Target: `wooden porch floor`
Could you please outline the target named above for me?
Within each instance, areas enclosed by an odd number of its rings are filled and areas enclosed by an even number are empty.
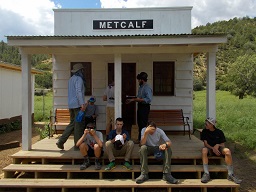
[[[32,145],[32,149],[29,151],[20,151],[10,156],[14,159],[14,163],[19,163],[25,160],[32,159],[36,159],[41,160],[43,164],[45,160],[48,161],[56,159],[61,160],[71,161],[72,164],[75,164],[75,161],[83,158],[79,151],[74,151],[74,145],[73,136],[70,136],[66,143],[64,145],[65,150],[61,150],[57,148],[56,143],[59,138],[46,138]],[[187,135],[183,136],[184,135],[168,135],[172,142],[172,159],[175,163],[176,160],[191,160],[192,164],[196,164],[196,160],[201,160],[201,150],[204,144],[199,139],[192,135],[190,140]],[[135,143],[134,147],[133,152],[131,156],[131,160],[139,160],[139,145]],[[105,153],[102,159],[107,161],[107,154]]]

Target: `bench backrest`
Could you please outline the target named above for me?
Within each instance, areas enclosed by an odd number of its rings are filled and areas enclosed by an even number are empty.
[[[149,120],[151,120],[155,122],[157,126],[169,126],[184,125],[184,118],[182,109],[174,109],[172,110],[150,110],[149,116]]]
[[[68,123],[70,122],[70,116],[69,109],[56,109],[55,114],[55,122]]]

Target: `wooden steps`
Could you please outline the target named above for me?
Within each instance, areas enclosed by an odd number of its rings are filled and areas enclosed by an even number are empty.
[[[225,179],[215,179],[205,184],[201,183],[200,179],[180,179],[178,184],[170,184],[165,181],[161,180],[156,180],[151,179],[141,184],[136,184],[135,180],[125,179],[122,180],[118,179],[106,179],[102,180],[96,179],[2,179],[0,182],[0,188],[10,188],[8,187],[17,188],[27,188],[27,192],[32,189],[43,188],[59,188],[63,190],[61,191],[66,191],[71,188],[73,189],[86,188],[96,188],[97,192],[102,188],[110,188],[115,189],[125,188],[132,189],[133,192],[135,188],[155,188],[153,187],[162,188],[166,188],[170,192],[171,192],[173,188],[202,188],[206,192],[208,188],[231,188],[235,192],[239,186],[239,185]]]
[[[107,175],[110,171],[105,171],[106,166],[101,166],[103,167],[99,170],[94,170],[94,165],[92,165],[86,169],[81,171],[80,169],[80,165],[59,165],[61,164],[54,165],[46,164],[48,165],[30,164],[11,164],[6,167],[3,170],[5,178],[12,178],[16,175],[18,175],[14,173],[19,172],[34,173],[34,178],[47,178],[48,173],[66,173],[64,177],[68,179],[72,178],[72,173],[97,173],[99,174],[98,179],[107,178],[103,176],[105,172]],[[201,174],[203,171],[203,166],[199,165],[172,165],[171,168],[172,172],[185,173],[195,173],[197,174],[197,178],[201,178]],[[124,172],[128,173],[131,172],[132,174],[131,179],[135,179],[135,177],[134,173],[140,173],[140,165],[134,165],[132,166],[133,170],[128,170],[121,165],[117,165],[115,169],[111,170],[111,172]],[[226,173],[227,171],[226,166],[222,165],[210,165],[209,167],[209,171],[212,172],[219,172]],[[150,172],[157,172],[162,173],[163,166],[161,165],[149,165],[149,168]],[[58,175],[55,176],[58,177]]]
[[[79,151],[74,151],[74,144],[71,136],[65,144],[65,150],[59,150],[56,145],[57,138],[47,138],[40,141],[33,145],[31,151],[21,151],[12,155],[13,163],[3,169],[5,179],[0,179],[0,191],[12,190],[15,191],[41,191],[45,192],[68,191],[72,192],[87,191],[102,191],[106,192],[135,191],[146,191],[152,188],[156,188],[155,192],[161,192],[165,191],[174,192],[202,192],[206,192],[208,187],[210,192],[215,192],[214,186],[218,188],[218,192],[223,191],[222,188],[225,188],[224,191],[238,191],[239,185],[227,180],[227,171],[226,167],[223,163],[223,158],[219,157],[211,157],[209,160],[209,170],[211,174],[212,181],[206,184],[202,184],[200,180],[203,170],[201,156],[202,142],[193,135],[191,135],[191,140],[182,135],[173,135],[169,137],[173,143],[172,150],[171,172],[173,176],[181,181],[179,185],[171,185],[162,180],[162,162],[156,160],[153,156],[149,156],[148,160],[149,164],[149,176],[150,180],[140,185],[136,184],[134,180],[140,175],[139,145],[134,145],[134,149],[130,159],[134,170],[128,170],[121,165],[124,161],[124,157],[116,157],[117,167],[109,172],[104,170],[106,166],[109,162],[106,154],[101,158],[102,170],[94,170],[94,158],[90,158],[92,165],[85,170],[80,171],[80,165],[83,161],[83,158]]]

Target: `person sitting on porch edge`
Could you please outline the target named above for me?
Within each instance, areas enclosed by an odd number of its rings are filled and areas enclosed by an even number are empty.
[[[106,153],[108,154],[109,162],[110,162],[106,168],[104,169],[107,171],[109,171],[115,168],[115,156],[124,156],[124,159],[125,161],[123,165],[123,166],[131,171],[132,167],[129,161],[130,159],[131,154],[133,150],[134,144],[130,139],[129,133],[125,130],[123,128],[123,119],[119,117],[119,118],[116,119],[116,129],[111,131],[109,134],[108,138],[109,140],[105,143],[106,149]]]
[[[201,139],[204,143],[204,146],[202,150],[202,157],[204,173],[201,179],[201,183],[206,183],[210,181],[210,176],[208,168],[208,156],[221,156],[225,157],[225,161],[227,165],[228,172],[228,176],[227,179],[236,183],[239,184],[243,181],[239,179],[234,175],[234,174],[232,162],[232,158],[230,149],[226,148],[224,144],[226,141],[224,134],[221,130],[215,127],[216,121],[215,119],[211,118],[207,118],[205,121],[205,130],[204,128],[201,135]]]
[[[148,166],[148,155],[154,155],[156,159],[163,159],[163,180],[173,184],[177,184],[178,180],[174,178],[171,174],[171,158],[172,154],[171,145],[171,141],[167,136],[163,130],[159,128],[157,128],[155,122],[149,120],[148,125],[148,126],[142,129],[141,134],[141,139],[140,144],[141,146],[139,151],[140,155],[141,173],[141,175],[135,180],[137,184],[141,184],[149,179],[148,174],[149,171]],[[161,141],[165,141],[162,144]]]
[[[80,151],[84,158],[84,163],[80,166],[80,170],[83,170],[89,167],[90,166],[90,162],[89,157],[95,157],[95,168],[96,170],[100,170],[101,169],[101,165],[99,160],[100,158],[103,154],[104,153],[103,148],[103,135],[100,131],[96,131],[96,128],[94,123],[88,123],[83,135],[82,136],[78,141],[76,144],[77,147],[79,147]]]

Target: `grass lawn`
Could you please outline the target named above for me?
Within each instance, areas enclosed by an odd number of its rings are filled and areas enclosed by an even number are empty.
[[[256,143],[256,131],[255,127],[256,123],[256,119],[254,115],[256,114],[256,98],[251,97],[247,97],[241,100],[236,97],[228,92],[224,91],[216,91],[216,113],[217,127],[223,130],[227,139],[231,140],[238,143],[247,148],[251,149],[255,149]],[[194,92],[195,96],[193,103],[193,112],[194,128],[203,128],[204,124],[204,121],[206,117],[206,91],[198,91]]]

